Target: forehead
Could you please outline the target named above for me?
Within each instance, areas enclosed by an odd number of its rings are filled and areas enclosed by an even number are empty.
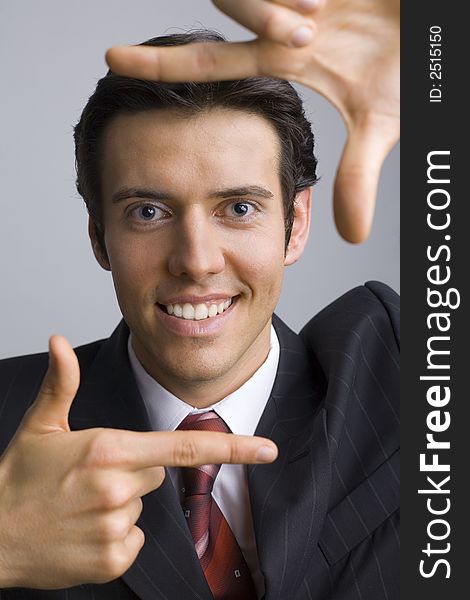
[[[244,184],[271,186],[271,192],[280,193],[279,174],[280,146],[277,134],[272,125],[263,117],[238,110],[217,108],[190,115],[167,109],[152,110],[130,115],[118,115],[110,123],[104,132],[102,150],[102,181],[104,199],[121,186],[148,185],[171,186],[173,192],[184,194],[199,191],[203,193],[205,188],[233,186]]]

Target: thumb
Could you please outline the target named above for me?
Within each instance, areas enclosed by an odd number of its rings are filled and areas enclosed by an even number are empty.
[[[384,160],[398,139],[399,135],[395,122],[369,122],[365,125],[357,126],[351,129],[339,164],[334,187],[334,215],[337,228],[341,236],[346,240],[353,243],[359,243],[368,238],[374,215],[378,184],[381,170]]]
[[[68,417],[71,405],[79,387],[80,377],[80,371],[77,357],[67,338],[56,335],[49,339],[49,368],[44,378],[38,395],[35,402],[27,413],[26,424],[29,431],[34,431],[38,433],[48,433],[52,431],[70,431]]]

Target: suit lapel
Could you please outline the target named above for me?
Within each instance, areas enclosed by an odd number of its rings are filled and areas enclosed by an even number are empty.
[[[122,578],[138,597],[145,600],[184,598],[190,600],[211,600],[212,596],[205,579],[171,479],[167,476],[162,486],[143,498],[143,511],[137,524],[145,533],[145,543],[135,562]],[[150,431],[151,427],[145,407],[139,393],[128,361],[127,350],[128,328],[122,321],[110,339],[104,342],[84,376],[70,416],[71,429],[102,427],[143,431]]]
[[[326,431],[325,410],[321,407],[324,394],[322,388],[323,377],[309,358],[300,338],[275,316],[273,321],[280,344],[280,361],[271,396],[255,433],[271,438],[279,447],[279,458],[271,465],[248,466],[250,496],[260,565],[265,578],[266,600],[277,598],[294,598],[316,547],[326,512],[330,483],[329,457]]]

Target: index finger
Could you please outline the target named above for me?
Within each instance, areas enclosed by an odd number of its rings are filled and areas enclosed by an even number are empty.
[[[202,82],[216,80],[224,80],[241,79],[261,75],[256,40],[249,42],[201,42],[175,46],[151,46],[147,45],[129,46],[118,46],[110,48],[106,53],[106,61],[111,70],[119,75],[141,79],[168,82],[181,82],[185,81]]]
[[[106,53],[106,61],[113,72],[124,76],[168,82],[222,80],[237,79],[260,75],[258,62],[256,41],[252,42],[244,43],[212,42],[167,47],[155,46],[117,46],[109,49]],[[226,14],[266,40],[286,46],[301,47],[312,43],[316,26],[313,20],[304,16],[298,12],[298,1],[286,0],[271,2],[264,0],[214,0],[215,5]],[[311,11],[311,3],[307,2]],[[322,5],[321,1],[314,4]]]
[[[227,463],[248,464],[271,463],[277,458],[278,451],[276,446],[271,440],[256,436],[237,435],[229,433],[224,433],[204,431],[173,431],[169,432],[127,432],[132,435],[125,446],[132,449],[128,461],[130,468],[143,469],[156,466],[177,467],[185,467],[198,466],[206,464],[222,464]]]

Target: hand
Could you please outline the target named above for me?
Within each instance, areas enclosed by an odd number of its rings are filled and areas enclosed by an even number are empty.
[[[334,210],[336,225],[341,235],[350,242],[360,242],[367,238],[372,224],[378,182],[382,165],[387,155],[399,138],[399,0],[331,0],[312,2],[318,7],[301,11],[298,0],[213,0],[214,4],[225,13],[258,34],[258,39],[244,43],[213,43],[164,48],[146,47],[116,47],[108,50],[106,58],[110,68],[118,74],[164,81],[195,81],[236,79],[251,76],[270,76],[296,81],[318,91],[337,108],[346,124],[348,137],[336,176],[334,191]],[[310,30],[312,39],[298,37],[297,31],[303,26]]]
[[[0,460],[0,587],[24,587],[50,589],[63,588],[85,583],[103,583],[119,577],[131,566],[144,543],[144,534],[135,524],[142,510],[142,497],[163,484],[165,474],[163,466],[192,466],[201,464],[235,462],[243,463],[272,462],[278,453],[273,442],[261,438],[209,432],[136,432],[101,428],[70,432],[68,414],[79,385],[80,372],[77,357],[65,338],[53,336],[50,341],[50,365],[37,398],[25,416],[16,434]],[[257,450],[267,446],[272,452],[270,459],[257,460]]]

